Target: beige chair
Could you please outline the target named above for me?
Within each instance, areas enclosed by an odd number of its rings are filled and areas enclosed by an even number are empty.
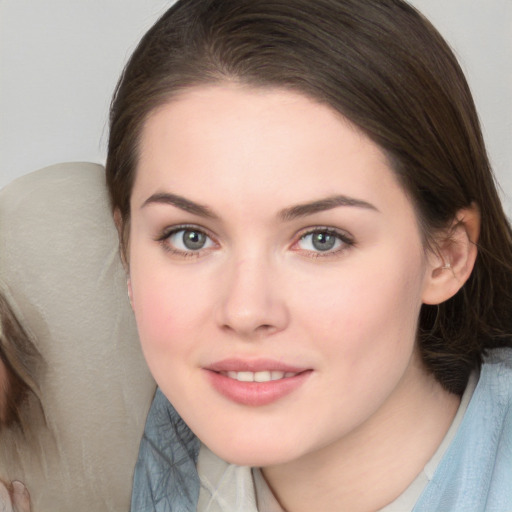
[[[0,479],[7,481],[18,479],[26,484],[31,494],[33,512],[119,512],[129,510],[132,476],[146,416],[155,388],[140,351],[135,326],[126,291],[126,278],[119,258],[117,237],[109,210],[102,166],[85,163],[73,163],[52,166],[20,178],[0,191],[0,291],[38,353],[35,359],[23,362],[34,376],[42,408],[33,394],[22,406],[23,433],[19,426],[0,429]]]

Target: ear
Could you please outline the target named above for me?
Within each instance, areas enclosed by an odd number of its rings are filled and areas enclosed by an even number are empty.
[[[133,310],[133,294],[131,280],[129,272],[129,266],[124,245],[124,235],[126,227],[122,219],[119,209],[116,209],[113,214],[114,220],[115,225],[118,233],[119,241],[119,250],[123,266],[127,275],[127,288],[129,300],[130,304]]]
[[[476,245],[479,237],[480,229],[480,214],[477,205],[473,203],[470,207],[458,211],[451,226],[436,237],[436,248],[429,253],[428,266],[422,297],[423,303],[433,305],[442,303],[455,295],[462,287],[470,276],[475,264],[478,250]]]
[[[131,279],[132,278],[128,277],[127,282],[128,295],[130,304],[133,310],[133,293],[132,288]]]

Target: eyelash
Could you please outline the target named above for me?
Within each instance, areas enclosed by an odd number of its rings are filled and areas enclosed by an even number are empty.
[[[297,235],[297,239],[291,246],[292,250],[299,252],[301,249],[295,247],[307,237],[317,234],[322,234],[335,237],[341,243],[341,247],[334,250],[319,251],[310,251],[306,250],[302,251],[307,257],[314,258],[322,258],[339,256],[348,249],[355,245],[353,238],[345,232],[329,227],[318,226],[313,228],[308,228]],[[212,249],[211,247],[201,248],[197,250],[184,250],[178,249],[172,245],[169,240],[172,236],[180,232],[190,231],[203,235],[214,244],[218,245],[214,238],[203,228],[193,225],[179,225],[164,230],[156,239],[165,251],[174,255],[186,258],[199,258]]]
[[[209,252],[210,248],[204,248],[196,250],[181,250],[171,245],[169,238],[182,231],[184,232],[189,231],[204,235],[204,236],[215,244],[213,237],[209,235],[207,231],[194,225],[180,225],[165,229],[156,239],[165,251],[174,255],[186,258],[197,258],[203,256],[205,252]]]
[[[301,232],[297,241],[292,246],[292,248],[296,246],[307,237],[317,234],[322,234],[335,237],[341,243],[341,247],[333,250],[321,251],[305,251],[305,256],[313,258],[320,258],[335,257],[339,256],[351,247],[355,245],[355,241],[348,233],[329,227],[317,226],[319,227],[309,228]]]

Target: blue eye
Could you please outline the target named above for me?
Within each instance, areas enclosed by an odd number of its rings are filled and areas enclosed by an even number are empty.
[[[212,247],[214,243],[205,233],[198,229],[190,228],[181,228],[173,231],[165,237],[165,241],[170,248],[177,251],[186,253],[189,252],[195,252]]]
[[[318,229],[309,232],[301,236],[300,240],[298,242],[298,247],[303,250],[311,252],[323,253],[336,252],[346,246],[352,245],[352,241],[346,236],[331,229]]]

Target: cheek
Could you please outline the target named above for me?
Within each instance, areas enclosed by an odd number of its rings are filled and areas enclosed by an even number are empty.
[[[182,268],[175,268],[165,263],[165,258],[156,257],[151,260],[147,258],[133,257],[130,275],[131,276],[133,300],[132,304],[136,319],[142,348],[151,369],[156,371],[156,367],[176,366],[182,360],[189,357],[200,339],[207,323],[210,300],[210,291],[204,285],[200,286],[205,280],[194,278]]]
[[[193,321],[193,310],[190,306],[191,302],[188,296],[190,292],[187,288],[179,290],[169,285],[162,279],[151,279],[151,275],[143,282],[134,284],[133,290],[133,306],[142,346],[162,349],[171,347],[170,342],[175,338],[180,337],[180,333]]]
[[[325,396],[331,401],[325,405],[339,424],[355,425],[376,410],[392,392],[404,376],[415,354],[417,322],[421,303],[421,283],[416,269],[402,267],[403,272],[384,272],[377,268],[372,272],[367,265],[359,273],[353,267],[350,272],[340,274],[340,280],[328,286],[317,281],[311,289],[307,305],[303,303],[303,308],[309,307],[310,314],[304,316],[299,330],[309,333],[310,344],[322,352],[320,368],[326,390],[337,390]]]
[[[189,327],[193,321],[189,316],[191,311],[184,306],[183,295],[175,293],[167,286],[163,286],[162,280],[155,280],[146,275],[148,279],[143,282],[134,281],[133,292],[133,309],[135,314],[141,347],[147,364],[152,374],[159,386],[167,396],[172,398],[171,389],[181,389],[180,383],[189,381],[189,375],[183,372],[184,368],[181,362],[190,358],[190,353],[193,349],[193,340]]]
[[[309,313],[302,315],[303,323],[309,322],[308,329],[315,329],[321,339],[328,342],[335,357],[368,358],[369,353],[377,358],[386,357],[404,349],[405,344],[411,350],[416,338],[416,331],[421,302],[422,279],[419,271],[421,263],[419,259],[416,265],[405,262],[403,266],[392,267],[387,271],[377,265],[363,264],[344,269],[333,279],[326,281],[318,280],[310,283],[309,294],[299,294],[307,298],[300,307]]]

